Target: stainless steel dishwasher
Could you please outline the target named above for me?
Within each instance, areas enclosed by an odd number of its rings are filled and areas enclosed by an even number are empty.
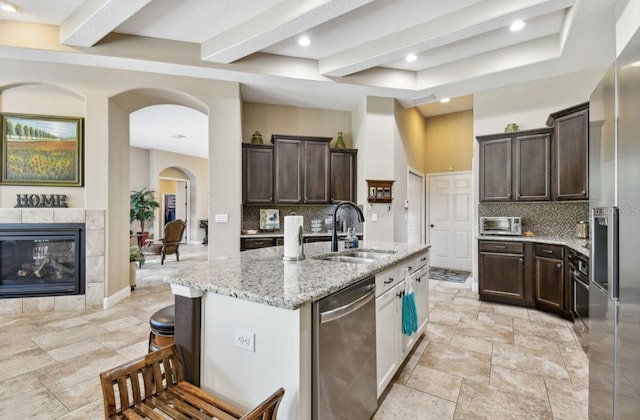
[[[376,347],[375,277],[370,277],[318,301],[312,305],[313,322],[312,343],[312,420],[369,420],[377,408]]]

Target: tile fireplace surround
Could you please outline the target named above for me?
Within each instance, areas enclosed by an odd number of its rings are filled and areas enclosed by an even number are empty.
[[[12,298],[0,299],[0,314],[31,312],[49,312],[72,311],[103,307],[105,284],[105,210],[68,209],[0,209],[0,222],[5,223],[85,223],[86,235],[86,241],[85,255],[86,259],[85,288],[85,295],[57,296],[30,298]]]

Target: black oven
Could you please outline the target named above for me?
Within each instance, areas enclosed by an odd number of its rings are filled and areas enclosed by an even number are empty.
[[[568,264],[572,287],[572,299],[571,312],[574,318],[574,322],[580,322],[585,329],[588,329],[589,309],[589,262],[587,257],[572,250],[568,254]]]

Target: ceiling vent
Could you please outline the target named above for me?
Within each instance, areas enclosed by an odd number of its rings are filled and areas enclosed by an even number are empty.
[[[413,98],[412,101],[414,105],[419,105],[427,103],[436,101],[437,99],[436,95],[432,93],[430,95]]]

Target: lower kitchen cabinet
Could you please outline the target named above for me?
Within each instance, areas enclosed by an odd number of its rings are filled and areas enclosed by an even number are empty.
[[[241,251],[252,249],[256,249],[261,248],[274,246],[274,237],[267,237],[265,238],[241,238]]]
[[[562,315],[568,312],[565,306],[565,294],[564,263],[563,246],[557,245],[535,244],[535,293],[536,307]]]
[[[490,301],[527,306],[533,306],[532,286],[526,271],[525,256],[525,247],[523,242],[494,241],[480,241],[478,266],[479,272],[479,291],[480,299]]]
[[[528,242],[480,240],[478,265],[479,273],[479,294],[481,300],[531,307],[556,314],[570,319],[571,293],[570,283],[571,279],[565,275],[565,264],[564,259],[565,247],[561,245]]]
[[[377,365],[377,396],[380,397],[424,330],[428,321],[429,300],[429,285],[428,254],[424,254],[417,258],[376,275],[376,343]],[[411,276],[418,317],[418,330],[410,336],[402,333],[402,307],[405,288],[404,276],[407,269],[415,274]],[[421,265],[427,269],[416,266],[422,259]]]

